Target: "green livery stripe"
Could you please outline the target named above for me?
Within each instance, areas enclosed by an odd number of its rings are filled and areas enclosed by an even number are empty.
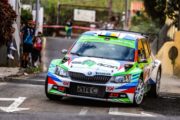
[[[60,92],[53,89],[52,88],[49,92],[49,93],[54,94],[65,94],[62,92]]]
[[[112,76],[122,76],[130,74],[136,74],[141,73],[141,71],[137,71],[135,72],[131,73],[133,72],[124,72],[116,73]]]
[[[138,62],[134,63],[133,67],[129,69],[130,70],[123,72],[119,72],[112,75],[114,76],[121,76],[131,74],[140,74],[142,71],[138,68],[137,67],[138,63],[136,63]]]
[[[68,69],[65,65],[61,64],[62,59],[54,59],[56,60],[52,60],[50,67],[51,68],[51,65],[57,66],[55,65],[59,66],[66,71],[68,71]],[[54,70],[53,68],[52,70]],[[50,69],[50,70],[51,70],[52,69]]]
[[[77,42],[98,42],[112,44],[119,45],[127,47],[134,48],[136,47],[135,42],[135,41],[128,40],[117,38],[119,39],[115,38],[117,39],[111,38],[109,39],[111,40],[106,41],[108,40],[105,40],[104,36],[103,38],[99,38],[95,37],[92,38],[92,36],[90,37],[91,36],[87,37],[88,38],[84,37],[82,38]]]
[[[133,103],[128,99],[130,98],[121,98],[117,99],[113,99],[114,102],[118,102],[129,103]]]
[[[62,59],[55,59],[53,60],[52,60],[51,64],[53,64],[57,65],[61,64]]]
[[[62,64],[59,65],[59,66],[66,71],[68,71],[68,68]]]
[[[137,75],[133,75],[133,78],[137,78],[141,75],[139,74]]]

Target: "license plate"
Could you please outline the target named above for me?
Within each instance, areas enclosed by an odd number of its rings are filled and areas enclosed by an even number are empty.
[[[98,94],[98,88],[94,87],[81,86],[77,86],[77,92],[80,93],[90,94],[94,94],[94,95]]]

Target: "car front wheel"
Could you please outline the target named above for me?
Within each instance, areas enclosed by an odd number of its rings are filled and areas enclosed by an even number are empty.
[[[144,96],[144,84],[142,80],[143,79],[139,79],[139,82],[136,88],[134,95],[134,103],[133,101],[134,105],[140,105],[142,103]]]

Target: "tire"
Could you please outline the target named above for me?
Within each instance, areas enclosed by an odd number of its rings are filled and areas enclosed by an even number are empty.
[[[136,106],[138,106],[142,104],[144,96],[144,83],[142,79],[140,77],[139,82],[137,86],[135,91],[134,96],[133,104]]]
[[[48,93],[48,79],[46,77],[45,86],[45,93],[47,98],[51,100],[60,100],[64,97],[60,96],[59,96],[51,94]]]
[[[149,96],[156,98],[159,96],[160,83],[161,75],[161,69],[158,69],[158,71],[156,77],[156,84],[151,85],[151,88],[149,92]]]

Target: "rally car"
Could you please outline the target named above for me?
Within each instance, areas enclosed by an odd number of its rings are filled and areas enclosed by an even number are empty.
[[[100,31],[89,31],[82,34],[79,38],[72,46],[69,50],[62,50],[63,55],[64,53],[64,58],[60,59],[55,59],[51,62],[48,70],[47,77],[45,85],[45,90],[46,96],[50,99],[60,99],[63,97],[68,97],[81,98],[113,102],[122,103],[132,103],[137,105],[141,104],[145,95],[148,94],[152,96],[157,97],[159,93],[161,74],[161,62],[154,57],[151,51],[150,46],[146,37],[143,34],[127,31],[98,30]]]

